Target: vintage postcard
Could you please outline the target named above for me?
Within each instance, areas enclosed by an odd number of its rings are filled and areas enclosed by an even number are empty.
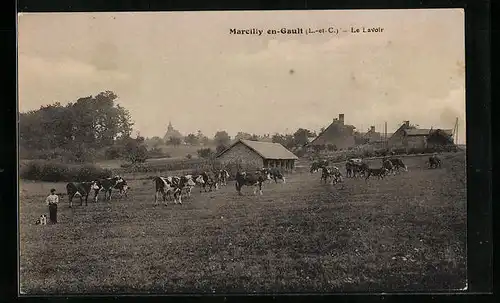
[[[19,292],[25,295],[53,294],[198,293],[329,293],[348,292],[455,291],[467,289],[466,261],[465,80],[464,11],[460,9],[409,10],[239,11],[108,13],[23,13],[18,16],[19,145],[20,168],[19,217]]]

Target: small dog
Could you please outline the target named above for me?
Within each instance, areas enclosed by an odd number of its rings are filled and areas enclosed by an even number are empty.
[[[47,219],[45,214],[43,214],[43,216],[42,214],[38,220],[37,220],[35,224],[40,225],[46,225],[47,223]]]

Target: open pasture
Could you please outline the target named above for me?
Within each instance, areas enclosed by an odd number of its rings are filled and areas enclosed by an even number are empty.
[[[215,293],[242,292],[303,292],[439,290],[464,288],[466,284],[465,244],[466,239],[465,153],[443,155],[443,168],[427,170],[424,157],[403,158],[410,171],[380,180],[349,179],[335,186],[320,184],[320,173],[300,172],[288,175],[286,184],[267,183],[264,187],[262,196],[253,196],[253,188],[243,187],[244,196],[238,196],[233,181],[216,192],[202,193],[195,187],[191,199],[183,199],[183,203],[153,206],[154,190],[151,180],[127,180],[132,188],[127,199],[93,202],[87,206],[68,208],[67,197],[62,197],[58,213],[59,224],[43,226],[33,225],[38,216],[49,211],[43,201],[51,186],[64,193],[64,183],[21,182],[20,205],[20,273],[21,291],[26,294],[139,292],[162,293],[192,292]],[[381,161],[373,160],[378,167]]]

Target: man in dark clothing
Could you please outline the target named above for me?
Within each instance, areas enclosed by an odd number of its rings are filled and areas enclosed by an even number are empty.
[[[46,202],[49,207],[49,218],[51,222],[51,223],[56,224],[57,222],[57,206],[59,199],[58,195],[54,192],[56,192],[55,188],[50,190],[51,194],[46,198]]]

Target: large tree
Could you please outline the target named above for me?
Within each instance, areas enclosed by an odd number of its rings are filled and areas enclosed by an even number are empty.
[[[296,146],[302,146],[306,145],[309,141],[309,140],[310,137],[314,137],[315,135],[314,133],[307,129],[299,128],[293,135],[293,136],[295,143]]]
[[[225,131],[217,131],[214,137],[214,143],[218,146],[222,145],[223,146],[228,146],[230,143],[231,139],[227,132]]]
[[[133,124],[129,113],[126,109],[115,103],[117,95],[110,91],[99,93],[96,97],[91,96],[80,98],[75,102],[63,106],[59,103],[43,106],[39,109],[20,114],[20,143],[23,147],[36,150],[60,148],[69,149],[80,149],[84,147],[100,148],[111,145],[118,139],[130,137]]]

